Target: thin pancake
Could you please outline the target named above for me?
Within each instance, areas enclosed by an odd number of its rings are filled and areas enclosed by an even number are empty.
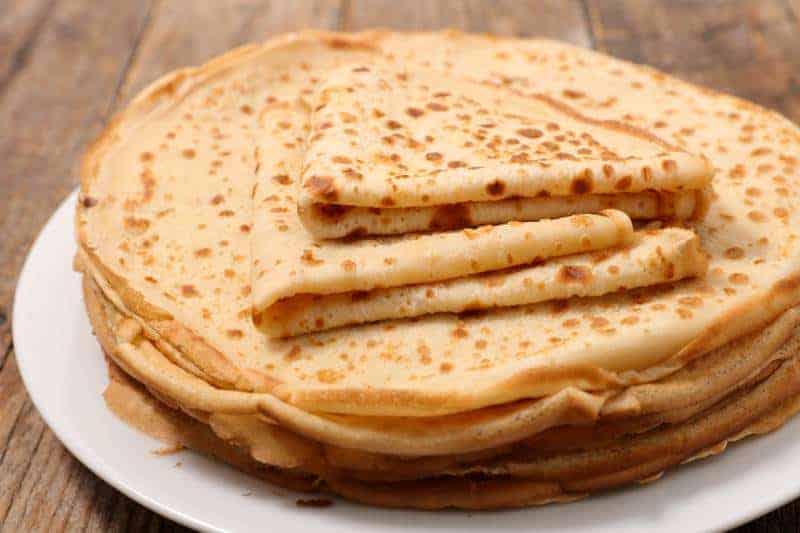
[[[286,337],[348,325],[389,319],[413,317],[442,312],[456,313],[566,299],[572,297],[600,296],[608,293],[676,281],[705,273],[707,262],[696,234],[683,229],[671,228],[639,233],[631,245],[614,249],[555,258],[536,265],[433,283],[326,296],[306,295],[285,299],[270,307],[258,317],[261,328],[271,337]]]
[[[760,375],[770,366],[793,356],[800,338],[793,336],[800,321],[800,312],[792,310],[759,333],[742,338],[694,362],[686,368],[652,386],[630,389],[637,402],[618,400],[626,395],[588,394],[570,388],[546,399],[525,401],[442,417],[414,418],[338,416],[306,413],[265,395],[244,395],[236,392],[213,389],[171,363],[148,342],[140,337],[142,330],[125,326],[132,321],[121,316],[89,279],[85,280],[85,295],[93,325],[106,352],[159,396],[190,412],[214,412],[220,415],[252,415],[261,412],[291,430],[319,442],[358,450],[362,464],[375,464],[384,460],[366,452],[411,456],[449,455],[469,453],[496,448],[525,439],[535,448],[572,447],[577,443],[608,440],[630,433],[647,430],[666,422],[679,422],[693,416]],[[560,427],[568,424],[584,425],[596,422],[604,411],[613,424],[585,429]],[[251,445],[258,446],[258,434],[249,433]],[[273,447],[274,432],[270,432],[268,446]],[[634,416],[616,423],[623,415]],[[304,448],[296,445],[293,452],[297,453]],[[668,406],[659,412],[658,405]],[[244,439],[245,430],[238,430]]]
[[[629,217],[620,211],[605,210],[598,214],[582,214],[533,222],[503,224],[468,230],[347,242],[317,241],[306,231],[297,215],[297,197],[308,117],[304,107],[292,99],[296,86],[277,87],[287,92],[260,110],[254,128],[261,133],[255,140],[255,184],[252,191],[252,229],[247,231],[251,238],[252,260],[252,299],[256,312],[263,312],[279,300],[302,294],[331,294],[426,283],[521,265],[551,257],[616,246],[629,241],[633,230]]]
[[[215,436],[202,424],[164,406],[120,372],[112,370],[110,383],[104,395],[109,406],[121,418],[144,432],[168,442],[184,445],[221,459],[249,473],[256,472],[271,482],[299,490],[309,490],[313,486],[325,488],[351,499],[375,505],[432,509],[451,507],[482,509],[523,506],[556,501],[570,501],[590,491],[605,489],[637,481],[646,482],[659,478],[664,469],[724,451],[727,442],[775,430],[800,408],[800,399],[796,394],[799,384],[796,360],[794,364],[787,364],[761,384],[728,400],[720,407],[684,426],[678,426],[651,433],[627,443],[621,466],[619,450],[613,447],[593,451],[591,456],[567,455],[562,458],[528,458],[526,463],[505,460],[492,467],[483,466],[473,468],[484,473],[479,477],[457,477],[449,476],[405,482],[380,483],[359,481],[346,476],[346,472],[324,472],[325,483],[321,484],[302,472],[260,466],[231,444]],[[537,478],[515,477],[532,470],[538,474]],[[485,474],[492,470],[508,472],[502,475]],[[556,474],[557,480],[548,479]]]
[[[620,210],[634,220],[694,220],[702,218],[708,201],[708,190],[694,190],[679,193],[648,191],[636,193],[604,194],[591,194],[543,198],[517,198],[487,202],[471,202],[433,207],[383,208],[345,207],[326,204],[315,204],[308,207],[298,207],[304,226],[319,239],[332,239],[350,236],[387,235],[409,232],[439,231],[474,226],[497,224],[508,220],[528,221],[560,217],[583,213],[596,213],[606,209]]]
[[[653,135],[617,122],[592,120],[546,95],[523,95],[423,68],[406,69],[404,63],[350,64],[331,71],[317,89],[302,168],[302,184],[298,204],[303,221],[318,212],[311,206],[328,206],[333,213],[354,206],[378,208],[395,207],[434,207],[472,202],[490,202],[515,197],[528,198],[628,192],[701,190],[707,186],[714,171],[708,161],[667,143]],[[398,221],[393,221],[400,234],[412,230]],[[394,211],[386,210],[382,214],[391,220]],[[312,232],[320,224],[306,224]]]

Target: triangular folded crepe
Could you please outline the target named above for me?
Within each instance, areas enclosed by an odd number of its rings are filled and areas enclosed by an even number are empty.
[[[612,210],[530,222],[519,222],[431,234],[397,236],[351,242],[316,241],[301,224],[296,211],[296,193],[299,181],[299,162],[304,154],[302,136],[307,117],[301,106],[293,102],[277,102],[262,111],[259,120],[264,133],[256,139],[256,184],[253,191],[252,266],[251,270],[254,308],[258,314],[282,299],[302,294],[333,294],[428,283],[523,265],[553,257],[602,249],[627,244],[632,237],[633,228],[629,217],[620,211]]]
[[[359,63],[341,67],[330,74],[317,91],[303,163],[299,210],[306,227],[318,237],[339,237],[351,234],[387,234],[428,229],[417,218],[426,219],[430,228],[474,225],[473,214],[454,207],[471,201],[475,218],[497,223],[515,219],[515,212],[495,211],[493,216],[481,213],[497,201],[512,198],[528,198],[537,207],[541,198],[595,194],[620,196],[654,190],[672,193],[673,201],[694,204],[678,213],[686,218],[696,211],[697,193],[707,186],[714,170],[705,158],[687,153],[646,132],[618,122],[591,119],[549,97],[537,94],[525,95],[423,69],[408,70],[389,63]],[[359,219],[364,225],[338,224],[340,218]],[[557,216],[570,212],[568,204],[558,202]],[[533,219],[541,208],[532,207],[521,212]],[[393,208],[416,208],[410,221],[407,212],[394,212]],[[382,209],[372,213],[362,208]]]
[[[626,245],[632,237],[632,224],[625,212],[599,209],[603,195],[538,199],[533,202],[555,200],[579,213],[583,208],[596,214],[578,214],[554,219],[537,217],[535,222],[515,222],[464,230],[347,241],[317,240],[304,228],[294,208],[300,179],[300,164],[308,146],[303,140],[307,114],[297,102],[276,100],[257,117],[263,133],[256,138],[256,186],[253,191],[252,280],[255,320],[269,336],[285,336],[322,330],[341,325],[476,308],[517,305],[576,295],[598,295],[611,291],[599,289],[610,276],[605,273],[583,292],[576,287],[568,294],[512,290],[512,283],[479,296],[470,285],[474,280],[461,283],[457,278],[523,266],[550,258]],[[675,210],[663,194],[648,191],[628,200],[633,210]],[[637,263],[623,284],[631,289],[660,282],[644,271],[637,277],[633,271],[643,266]],[[672,281],[704,272],[705,260],[678,271]],[[342,312],[344,299],[351,302],[353,292],[378,291]],[[667,246],[664,260],[671,264],[682,263],[676,248]],[[403,304],[413,292],[420,292],[422,304]],[[450,288],[445,296],[438,285],[447,280]],[[499,206],[520,201],[490,202]],[[320,295],[338,295],[315,302]],[[433,290],[438,296],[424,297]],[[521,284],[526,275],[517,274]]]
[[[707,262],[696,235],[689,230],[669,228],[639,233],[631,246],[561,257],[538,264],[437,282],[374,290],[368,292],[360,291],[324,296],[303,295],[286,299],[271,307],[260,316],[261,327],[272,337],[292,336],[347,325],[388,319],[412,317],[441,312],[461,312],[534,303],[577,296],[597,296],[621,290],[643,287],[678,280],[705,272]]]

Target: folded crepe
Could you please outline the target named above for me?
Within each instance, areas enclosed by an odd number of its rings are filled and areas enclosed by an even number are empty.
[[[800,300],[800,253],[796,204],[800,138],[794,124],[758,106],[689,85],[654,71],[558,43],[500,39],[452,34],[401,35],[378,33],[348,36],[309,32],[239,49],[198,68],[172,73],[143,92],[103,134],[84,159],[76,223],[82,263],[110,301],[141,328],[143,338],[192,380],[174,383],[208,412],[237,409],[273,400],[288,408],[282,417],[298,424],[312,413],[335,416],[426,417],[453,414],[574,391],[593,395],[660,380],[733,340],[758,331]],[[427,68],[455,77],[468,72],[514,91],[547,94],[602,120],[620,120],[653,131],[688,152],[707,154],[717,173],[706,217],[690,223],[710,257],[706,277],[592,297],[492,309],[484,313],[447,313],[346,327],[284,339],[268,339],[251,321],[257,287],[251,275],[257,260],[272,270],[260,282],[280,271],[269,248],[293,250],[298,261],[284,272],[289,280],[304,254],[310,270],[319,250],[312,239],[293,241],[307,234],[294,210],[298,191],[281,176],[299,176],[303,147],[295,155],[292,141],[308,138],[308,111],[289,121],[269,119],[282,106],[290,107],[311,96],[331,70],[347,64],[371,62],[393,56],[410,69]],[[270,165],[280,203],[271,226],[255,222],[265,212],[253,202],[254,189]],[[160,379],[162,368],[150,360],[141,338],[121,351],[137,369],[136,379],[149,385]],[[297,134],[278,145],[284,155],[260,149],[274,129],[285,126]]]
[[[596,213],[609,209],[620,210],[635,220],[668,220],[689,221],[701,218],[707,205],[709,194],[708,190],[688,191],[681,193],[648,190],[635,193],[605,194],[590,194],[536,198],[513,198],[489,202],[468,202],[431,208],[426,207],[392,208],[369,208],[316,204],[302,210],[303,224],[316,238],[325,239],[371,235],[388,235],[409,232],[427,232],[503,223],[510,220],[529,221],[586,213]]]
[[[615,121],[590,119],[563,103],[543,94],[526,95],[423,68],[407,69],[403,62],[350,64],[331,72],[316,91],[297,207],[305,226],[317,239],[352,235],[401,233],[558,216],[601,205],[629,209],[636,218],[676,217],[689,218],[702,209],[702,194],[714,173],[710,163],[649,133]],[[660,191],[663,201],[654,202],[652,191]],[[517,202],[496,203],[513,197]]]
[[[707,262],[698,238],[692,231],[678,228],[637,232],[630,245],[600,251],[577,254],[540,261],[536,264],[435,282],[367,291],[354,291],[331,295],[301,295],[281,300],[257,317],[262,329],[274,337],[286,337],[348,325],[389,319],[413,317],[442,312],[456,313],[566,299],[573,297],[600,296],[608,293],[670,282],[705,273]]]
[[[309,119],[302,105],[294,101],[276,99],[258,115],[260,135],[255,138],[255,184],[252,195],[252,281],[255,322],[272,338],[324,330],[343,325],[471,309],[517,305],[579,295],[598,295],[613,291],[614,273],[600,273],[591,287],[583,291],[574,283],[572,291],[546,293],[528,290],[508,299],[513,290],[513,282],[502,288],[497,283],[479,299],[467,282],[456,282],[477,274],[528,266],[555,257],[625,246],[633,240],[632,220],[622,211],[608,209],[592,214],[580,214],[528,222],[517,222],[433,233],[383,237],[351,241],[315,240],[303,226],[296,209],[301,163],[307,152],[303,136]],[[680,268],[669,267],[657,280],[650,272],[637,277],[629,270],[623,285],[630,289],[703,274],[706,262],[702,259],[690,264],[689,259],[697,259],[699,252],[696,240],[688,256],[675,240],[658,251],[665,265],[682,264]],[[395,305],[411,291],[426,295],[423,304]],[[353,300],[353,292],[362,303],[341,312],[343,302]],[[447,280],[453,281],[451,290],[442,291],[438,285]],[[517,286],[528,276],[522,270],[517,275]],[[322,295],[340,295],[325,301],[317,300]],[[298,316],[302,308],[315,316]],[[689,230],[684,230],[685,239],[691,239]],[[395,295],[386,300],[387,291]]]

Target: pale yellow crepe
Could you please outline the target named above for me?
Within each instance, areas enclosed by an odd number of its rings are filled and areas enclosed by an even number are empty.
[[[765,332],[748,341],[738,343],[728,355],[735,357],[741,348],[746,353],[765,350],[763,359],[771,362],[729,392],[707,402],[684,418],[672,418],[664,428],[656,424],[639,431],[639,436],[624,438],[632,426],[626,422],[600,423],[594,426],[561,426],[512,447],[504,446],[478,453],[416,458],[372,454],[306,440],[268,421],[261,421],[252,416],[208,413],[180,406],[161,392],[149,391],[173,409],[182,409],[209,426],[217,437],[244,449],[258,462],[302,473],[341,478],[343,474],[367,481],[401,481],[445,474],[451,476],[479,472],[483,474],[542,477],[562,483],[575,481],[574,470],[582,477],[592,475],[589,469],[630,469],[636,462],[646,466],[652,457],[656,464],[677,454],[687,460],[723,451],[725,446],[708,446],[724,438],[735,440],[745,435],[773,430],[800,407],[794,396],[800,388],[797,354],[800,338],[795,332],[799,312],[795,310],[786,314]],[[239,466],[246,462],[240,454],[215,453],[214,437],[142,393],[131,380],[112,365],[111,384],[105,394],[109,406],[124,419],[138,428],[166,441],[201,448]],[[124,322],[88,281],[85,286],[91,319],[104,349],[115,358],[118,354],[118,343],[126,334],[117,329]],[[687,384],[693,379],[691,372],[668,386]],[[787,329],[795,334],[786,342],[780,340]],[[557,466],[561,473],[556,473],[548,464]],[[732,373],[742,375],[734,365]],[[721,356],[730,350],[720,350]],[[678,463],[670,459],[667,464]]]
[[[409,232],[439,231],[458,228],[502,223],[509,220],[528,221],[560,217],[583,213],[596,213],[606,209],[618,209],[634,220],[695,220],[702,217],[708,200],[708,190],[691,190],[683,192],[646,191],[635,193],[603,194],[590,194],[536,198],[516,198],[487,202],[468,202],[457,204],[448,204],[437,207],[371,208],[322,204],[315,204],[301,209],[303,224],[310,233],[321,239],[370,235],[388,235]]]
[[[276,484],[297,490],[327,489],[346,497],[372,504],[435,509],[449,506],[484,509],[571,500],[588,492],[638,481],[642,483],[657,480],[665,468],[723,452],[729,442],[775,430],[800,409],[797,393],[800,387],[797,359],[793,358],[765,374],[758,384],[749,386],[683,424],[667,426],[618,442],[589,442],[586,448],[556,453],[533,449],[505,449],[496,456],[463,458],[456,464],[445,458],[433,458],[422,465],[400,458],[366,458],[356,452],[349,458],[347,450],[322,449],[310,441],[303,441],[286,432],[265,433],[269,427],[243,435],[236,431],[253,426],[237,424],[236,430],[221,429],[208,419],[213,431],[204,425],[202,414],[195,420],[161,403],[112,364],[110,368],[110,383],[104,394],[108,406],[122,419],[140,430],[173,445],[188,446]],[[418,472],[428,468],[428,477],[414,477],[409,468]],[[347,466],[356,457],[355,471]],[[394,464],[393,470],[386,470],[387,463]]]
[[[443,469],[508,453],[508,447],[517,443],[542,452],[564,452],[601,446],[627,435],[648,431],[664,424],[681,423],[714,406],[720,400],[763,380],[785,361],[796,357],[799,345],[800,310],[794,307],[761,331],[745,336],[696,360],[679,371],[656,382],[603,393],[586,393],[569,387],[546,398],[516,402],[437,417],[412,417],[329,415],[305,412],[265,394],[247,394],[212,387],[180,368],[170,355],[158,351],[143,335],[136,322],[122,315],[91,280],[84,278],[84,292],[91,322],[104,351],[136,379],[145,379],[149,390],[164,402],[204,420],[218,434],[246,445],[253,455],[276,466],[316,466],[321,453],[319,446],[298,441],[299,434],[325,445],[326,459],[364,479],[412,479],[435,474]]]
[[[330,294],[427,283],[526,264],[551,257],[612,247],[628,243],[633,231],[631,220],[623,213],[615,210],[521,223],[517,222],[456,231],[345,242],[317,241],[308,233],[297,216],[296,193],[300,178],[298,170],[304,153],[302,135],[307,125],[307,115],[299,105],[278,101],[266,106],[256,119],[260,134],[255,141],[255,183],[252,195],[252,229],[251,233],[253,301],[256,312],[261,313],[280,300],[302,294]]]
[[[361,292],[351,292],[327,296],[305,295],[284,299],[259,316],[261,326],[271,337],[285,337],[347,325],[388,319],[412,317],[441,312],[455,313],[565,299],[578,296],[598,296],[609,293],[670,282],[705,273],[707,260],[694,233],[679,228],[640,232],[632,245],[551,259],[534,265],[437,282]]]
[[[452,206],[468,202],[491,202],[509,198],[571,197],[593,193],[607,194],[636,193],[648,190],[679,192],[706,188],[714,171],[708,161],[671,145],[649,133],[618,122],[596,120],[584,116],[562,102],[542,94],[524,95],[427,68],[408,68],[404,61],[353,63],[328,73],[318,88],[313,103],[308,142],[302,163],[302,187],[298,201],[301,218],[317,237],[344,236],[352,232],[333,221],[322,232],[319,214],[340,215],[354,206],[378,208],[426,207],[429,219],[453,218],[434,215],[438,206]],[[418,229],[418,224],[405,225],[390,208],[379,215],[390,220],[379,233],[402,233]],[[370,225],[354,230],[359,233],[370,233]],[[491,207],[482,205],[470,209],[481,211]]]

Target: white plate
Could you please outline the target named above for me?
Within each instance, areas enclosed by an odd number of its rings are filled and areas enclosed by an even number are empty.
[[[93,472],[130,497],[149,508],[187,526],[211,531],[301,531],[305,533],[336,531],[490,531],[570,530],[589,531],[707,531],[733,527],[782,505],[800,495],[800,416],[777,433],[732,445],[722,456],[679,467],[654,484],[602,494],[577,503],[501,512],[421,512],[380,509],[337,501],[331,508],[298,508],[294,501],[300,496],[265,484],[189,451],[162,457],[150,453],[161,444],[127,427],[107,410],[100,395],[108,381],[103,358],[84,311],[78,275],[70,269],[74,250],[72,220],[76,194],[72,194],[59,208],[39,236],[26,261],[17,289],[13,319],[14,344],[21,373],[31,397],[46,422],[68,449]]]

